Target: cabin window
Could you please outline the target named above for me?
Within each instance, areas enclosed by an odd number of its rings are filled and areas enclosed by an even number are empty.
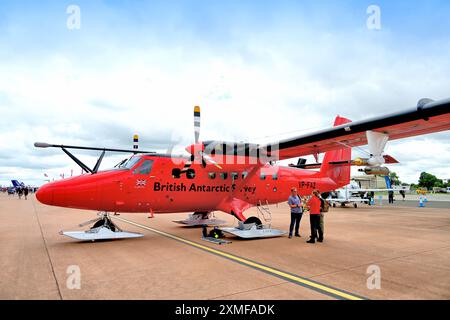
[[[248,172],[242,172],[242,179],[244,179],[248,176]]]
[[[195,170],[193,169],[188,169],[186,173],[186,177],[189,179],[194,179],[195,177]]]
[[[232,172],[231,175],[232,180],[234,181],[238,179],[239,178],[239,174],[236,172]]]
[[[260,178],[262,180],[266,180],[266,174],[262,172],[261,171]]]
[[[132,172],[134,173],[132,174],[142,174],[140,175],[148,174],[150,173],[153,165],[154,160],[146,160]]]
[[[224,172],[223,171],[220,175],[222,180],[226,180],[228,177],[228,173]]]
[[[216,173],[215,172],[211,172],[209,173],[208,174],[210,179],[212,180],[216,178]]]
[[[177,168],[174,168],[172,171],[172,177],[175,179],[180,179],[181,177],[181,169]]]
[[[272,176],[272,180],[278,180],[278,173],[274,173]]]

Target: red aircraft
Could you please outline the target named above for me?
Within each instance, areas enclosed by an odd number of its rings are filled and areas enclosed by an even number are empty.
[[[338,116],[332,128],[265,145],[211,141],[200,142],[200,107],[194,108],[195,143],[186,149],[192,156],[179,156],[144,151],[85,147],[35,143],[36,148],[59,147],[88,174],[44,184],[36,194],[38,201],[47,205],[107,212],[163,213],[192,212],[206,219],[212,211],[223,211],[244,222],[262,224],[257,217],[246,218],[243,212],[252,207],[285,202],[292,187],[297,187],[300,196],[309,195],[315,188],[324,193],[349,185],[351,165],[359,165],[370,167],[373,173],[383,169],[382,164],[396,162],[392,157],[372,154],[369,158],[352,160],[351,156],[352,148],[370,143],[374,136],[379,140],[392,140],[442,131],[450,130],[450,100],[434,101],[422,98],[416,108],[363,121],[354,122]],[[99,171],[99,167],[106,152],[131,152],[133,156],[109,170]],[[91,169],[72,154],[67,149],[96,150],[102,151],[96,165]],[[275,165],[275,161],[317,154],[326,152],[321,164],[307,164],[302,160],[295,166],[286,167]],[[104,215],[99,225],[112,225],[108,216]],[[319,168],[318,172],[310,168]]]

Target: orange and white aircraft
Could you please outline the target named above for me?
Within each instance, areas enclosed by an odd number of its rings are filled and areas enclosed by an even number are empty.
[[[396,160],[382,154],[371,154],[369,158],[351,160],[352,147],[370,144],[382,144],[387,141],[442,131],[450,130],[450,100],[434,101],[422,98],[416,107],[400,112],[356,122],[337,116],[332,128],[265,145],[216,141],[200,141],[200,107],[194,107],[195,144],[185,148],[191,156],[179,156],[144,151],[57,145],[45,143],[35,143],[36,148],[59,147],[88,174],[44,184],[35,195],[41,203],[54,206],[110,212],[134,212],[158,214],[182,212],[192,212],[206,219],[212,211],[221,211],[230,214],[244,222],[262,223],[257,217],[246,218],[243,212],[254,206],[285,202],[292,187],[297,187],[300,196],[309,195],[315,188],[324,193],[349,185],[351,165],[358,165],[372,168],[376,172],[383,169],[382,165]],[[275,161],[325,153],[322,164],[285,167],[274,165]],[[133,156],[110,170],[100,171],[99,167],[106,152],[131,152]],[[89,168],[71,153],[68,149],[95,150],[102,151],[94,168]],[[105,215],[93,226],[112,225],[109,216]],[[308,169],[315,167],[318,171]]]

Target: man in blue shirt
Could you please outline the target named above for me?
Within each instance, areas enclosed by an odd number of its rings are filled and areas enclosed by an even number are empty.
[[[299,196],[298,195],[296,187],[291,189],[291,194],[288,199],[288,203],[291,209],[291,220],[289,234],[289,238],[292,238],[292,233],[295,225],[295,235],[296,237],[300,237],[299,230],[301,220],[303,212],[301,200]]]

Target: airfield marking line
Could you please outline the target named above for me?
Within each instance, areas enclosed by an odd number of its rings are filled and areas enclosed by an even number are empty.
[[[38,224],[45,249],[47,256],[51,269],[51,270],[56,286],[60,300],[64,300],[63,299],[61,291],[58,280],[56,276],[55,270],[53,264],[48,248],[46,239],[45,239],[41,224],[36,208],[34,200],[34,198],[31,198],[34,214]]]
[[[329,286],[320,283],[315,281],[279,270],[275,268],[228,253],[182,238],[172,234],[137,223],[123,218],[115,217],[113,218],[124,222],[150,231],[197,248],[203,250],[239,263],[243,265],[251,267],[255,269],[302,286],[339,299],[352,300],[365,300],[366,298]]]

